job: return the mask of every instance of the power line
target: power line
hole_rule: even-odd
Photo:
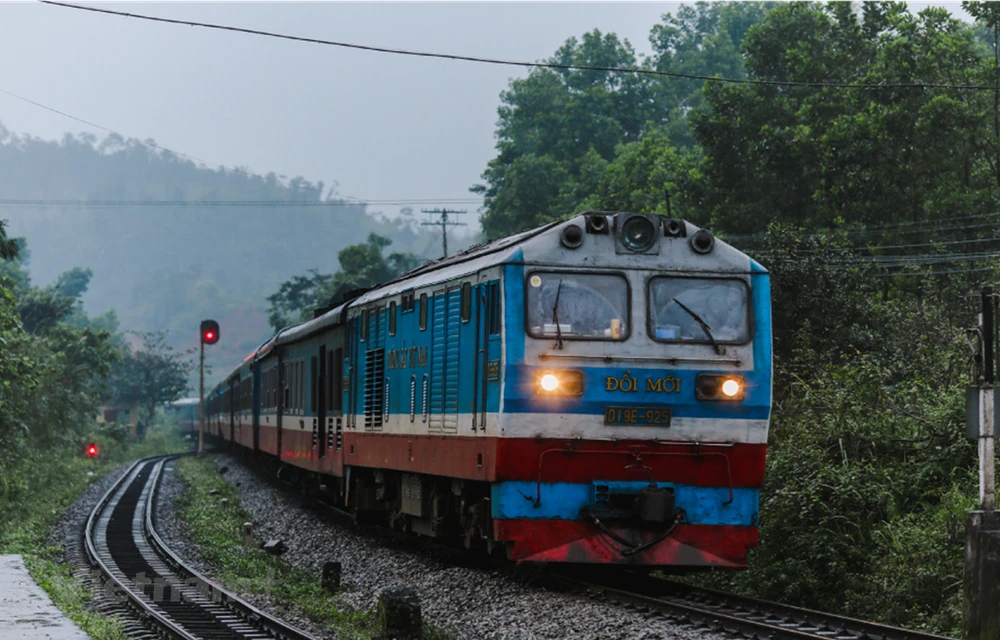
[[[854,83],[766,80],[732,78],[664,71],[653,69],[630,67],[611,67],[520,61],[452,54],[408,50],[335,41],[218,24],[165,18],[48,0],[38,0],[44,4],[98,13],[171,24],[206,28],[322,45],[389,54],[531,68],[543,68],[564,70],[626,73],[734,84],[824,88],[884,89],[891,88],[936,88],[966,90],[995,90],[992,85],[927,83]]]
[[[172,154],[207,166],[214,166],[224,170],[243,175],[250,178],[261,177],[239,168],[230,168],[221,164],[209,162],[188,154],[182,153],[160,145],[135,138],[125,136],[110,128],[62,111],[4,89],[0,88],[1,93],[59,115],[128,140],[134,140],[147,147]],[[318,188],[301,184],[297,189],[319,192]]]
[[[423,209],[422,212],[426,214],[439,215],[440,217],[438,221],[426,222],[421,223],[422,226],[439,226],[442,232],[443,254],[444,259],[448,256],[447,237],[447,230],[449,226],[467,226],[466,223],[455,222],[448,219],[448,214],[463,214],[468,213],[464,210],[450,210],[445,208],[443,209],[430,209],[432,210]]]
[[[103,208],[108,207],[268,207],[317,207],[326,208],[387,205],[407,206],[412,205],[445,204],[482,204],[481,200],[472,199],[450,198],[437,199],[425,198],[426,199],[338,200],[314,201],[286,200],[78,200],[30,199],[0,199],[0,206],[65,206]]]

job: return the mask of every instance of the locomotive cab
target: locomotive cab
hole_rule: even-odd
[[[771,361],[768,272],[744,254],[690,223],[653,214],[587,212],[527,239],[505,267],[505,374],[493,514],[497,535],[514,541],[512,555],[522,561],[599,562],[703,567],[742,567],[757,538],[756,523],[770,409]],[[526,535],[532,529],[548,531],[547,540]]]

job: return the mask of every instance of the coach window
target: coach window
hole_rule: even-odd
[[[420,294],[420,307],[419,328],[421,331],[425,330],[427,326],[428,310],[428,298],[426,293]]]
[[[311,397],[310,401],[311,411],[314,415],[318,414],[318,393],[319,389],[318,384],[318,360],[316,356],[312,356],[310,362],[310,393]]]
[[[329,378],[329,406],[330,411],[341,411],[342,406],[343,360],[343,350],[338,348],[330,351]]]
[[[468,322],[471,317],[471,283],[466,282],[462,284],[461,295],[461,322]]]
[[[526,299],[526,325],[529,335],[536,338],[555,338],[559,340],[596,340],[619,341],[627,339],[630,333],[629,310],[630,289],[627,281],[622,274],[555,272],[534,272],[527,275]]]
[[[298,403],[299,413],[303,415],[305,406],[304,400],[305,392],[304,359],[301,359],[298,364],[298,380],[299,388],[298,386],[299,396]]]
[[[396,318],[397,304],[395,301],[391,301],[389,307],[389,336],[396,336]]]
[[[687,278],[658,276],[650,279],[648,289],[648,321],[651,335],[658,341],[671,342],[743,344],[750,340],[749,290],[745,281],[731,278]]]
[[[291,392],[290,366],[286,363],[283,367],[282,383],[283,387],[283,398],[282,407],[283,413],[288,413],[290,409]]]

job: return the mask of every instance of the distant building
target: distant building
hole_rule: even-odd
[[[96,419],[99,424],[112,424],[129,425],[131,438],[136,439],[136,426],[139,420],[139,405],[136,403],[109,403],[100,407]]]

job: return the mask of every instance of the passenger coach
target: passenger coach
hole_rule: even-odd
[[[517,561],[607,563],[679,567],[744,567],[748,549],[756,545],[759,492],[763,478],[771,395],[771,343],[768,272],[743,253],[687,222],[648,214],[590,212],[434,261],[372,290],[343,294],[311,321],[282,330],[246,360],[214,391],[217,436],[297,469],[361,517],[374,517],[394,528],[486,547]]]

